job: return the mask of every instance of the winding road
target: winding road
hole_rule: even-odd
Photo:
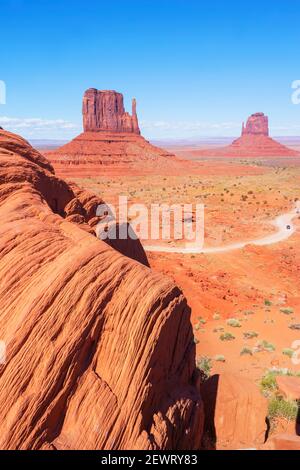
[[[222,253],[244,248],[246,246],[250,244],[260,246],[268,246],[288,239],[296,230],[295,226],[292,223],[293,219],[300,216],[300,205],[297,205],[292,211],[281,215],[272,220],[270,223],[277,228],[277,231],[263,238],[254,239],[216,247],[208,247],[206,248],[192,245],[184,247],[173,247],[160,245],[144,246],[145,252],[153,252],[185,254],[199,254],[203,253],[205,254]]]

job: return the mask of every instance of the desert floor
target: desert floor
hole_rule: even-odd
[[[185,255],[162,253],[148,253],[152,268],[172,278],[184,292],[192,309],[192,316],[198,360],[208,358],[212,373],[228,371],[250,378],[259,383],[266,370],[273,367],[287,368],[295,372],[300,371],[300,365],[294,365],[288,352],[295,340],[300,340],[300,313],[300,216],[294,220],[296,231],[288,240],[265,247],[260,247],[249,244],[244,248],[226,253]],[[74,179],[78,184],[101,195],[107,203],[116,203],[117,195],[127,195],[130,202],[139,202],[149,205],[153,203],[205,203],[205,246],[210,247],[263,237],[276,230],[269,222],[277,216],[292,209],[300,196],[300,163],[275,159],[266,163],[262,160],[248,161],[217,161],[212,159],[201,162],[203,169],[203,175],[151,176],[134,176],[126,175],[78,178]]]

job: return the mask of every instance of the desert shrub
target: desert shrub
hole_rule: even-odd
[[[194,338],[194,342],[196,345],[199,344],[199,340],[195,337]]]
[[[256,338],[258,337],[258,333],[257,333],[254,331],[247,331],[249,332],[244,332],[243,337],[244,335],[244,339],[251,339]]]
[[[269,300],[267,298],[264,302],[264,305],[269,307],[272,306],[272,302]]]
[[[228,324],[226,325],[236,328],[240,328],[242,326],[240,322],[236,319],[234,318],[230,318],[232,319],[228,319],[226,323]]]
[[[230,341],[235,340],[235,337],[230,333],[226,332],[224,333],[220,336],[220,340],[223,341]]]
[[[299,408],[299,404],[295,401],[290,400],[286,400],[281,397],[277,396],[273,396],[270,400],[269,405],[269,410],[268,414],[270,419],[279,418],[284,418],[290,421],[297,419]]]
[[[247,347],[245,347],[241,350],[240,354],[241,356],[246,355],[250,355],[252,356],[253,354],[251,349]]]
[[[293,330],[300,330],[300,324],[293,324],[289,325],[289,328]]]
[[[244,315],[247,316],[254,315],[254,311],[250,310],[246,310],[245,312],[244,310]]]
[[[282,354],[288,356],[290,358],[292,358],[295,352],[293,349],[289,348],[286,348],[282,350]]]
[[[274,352],[276,350],[276,346],[273,344],[265,340],[258,342],[257,346],[258,351],[263,351]]]
[[[210,357],[206,356],[201,356],[197,361],[196,365],[198,369],[204,373],[207,378],[209,378],[211,373],[212,365],[212,361]]]
[[[215,359],[216,362],[221,362],[225,363],[226,361],[226,359],[224,355],[216,355],[214,359]]]
[[[220,328],[215,328],[213,331],[213,333],[219,333],[224,331],[224,328],[222,327],[218,327]]]
[[[281,307],[280,312],[286,315],[292,315],[294,312],[293,308],[288,307],[286,308],[282,308]]]
[[[215,313],[213,316],[213,320],[217,320],[215,321],[220,320],[221,317],[219,313]]]

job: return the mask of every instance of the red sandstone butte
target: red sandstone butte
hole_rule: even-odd
[[[51,163],[19,136],[0,130],[0,298],[0,339],[6,343],[6,363],[0,367],[0,449],[38,450],[49,449],[101,449],[194,450],[200,447],[204,417],[195,364],[195,347],[189,307],[181,291],[172,281],[142,264],[145,255],[140,259],[131,259],[127,245],[112,247],[97,238],[93,232],[95,211],[99,198],[57,177]]]
[[[281,144],[269,136],[269,124],[268,117],[262,113],[255,113],[248,118],[246,125],[243,122],[242,129],[242,133],[241,137],[237,139],[229,146],[221,148],[196,151],[190,153],[196,156],[204,156],[237,157],[288,157],[299,156],[300,153]]]
[[[265,113],[257,113],[252,115],[251,115],[248,120],[246,126],[245,126],[243,122],[242,131],[242,136],[246,135],[250,135],[254,136],[259,135],[269,136],[269,124],[268,117],[263,114]]]
[[[158,169],[167,171],[173,168],[177,169],[183,164],[174,155],[151,144],[141,136],[139,126],[136,108],[136,100],[133,98],[132,109],[132,115],[125,112],[122,94],[115,91],[90,89],[85,92],[83,99],[83,124],[84,132],[67,144],[53,152],[47,152],[46,155],[52,163],[59,174],[70,176],[80,175],[78,176],[101,174],[107,169],[118,170],[125,173],[129,171],[146,172],[152,172]]]
[[[138,121],[136,110],[136,100],[133,98],[132,105],[132,116],[125,111],[122,94],[111,90],[104,91],[91,88],[85,92],[83,99],[83,122],[84,132],[104,131],[132,133],[139,135],[140,131]]]

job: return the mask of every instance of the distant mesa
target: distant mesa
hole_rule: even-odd
[[[261,112],[251,115],[247,121],[246,126],[243,122],[241,138],[236,139],[231,145],[221,148],[192,152],[198,156],[217,156],[240,157],[287,157],[299,156],[298,152],[281,144],[270,137],[268,116]]]
[[[125,111],[123,98],[122,94],[112,90],[99,90],[91,88],[84,93],[82,110],[83,118],[83,133],[70,142],[54,151],[46,152],[47,157],[52,163],[58,173],[64,176],[90,176],[103,173],[107,169],[115,171],[128,172],[152,172],[158,168],[168,171],[172,167],[177,167],[180,161],[172,154],[151,144],[141,136],[137,114],[137,102],[133,98],[132,105],[132,115]]]

